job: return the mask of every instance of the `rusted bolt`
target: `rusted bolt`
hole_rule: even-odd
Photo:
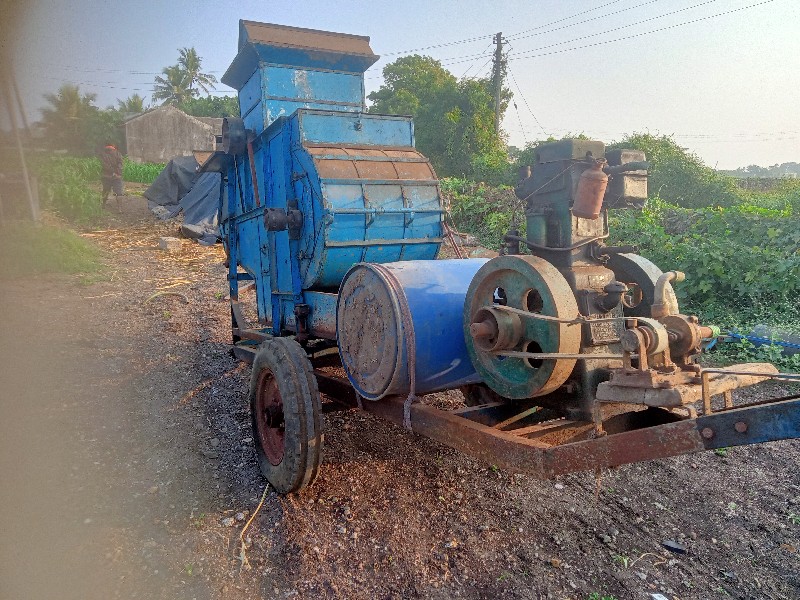
[[[742,421],[738,421],[740,422],[736,422],[734,426],[735,430],[739,433],[744,433],[747,431],[748,427],[747,423],[746,423]]]
[[[714,437],[714,432],[711,428],[707,427],[706,427],[701,430],[701,436],[706,439],[710,439]]]

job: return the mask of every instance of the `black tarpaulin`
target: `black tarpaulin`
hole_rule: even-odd
[[[220,185],[221,177],[220,173],[197,173],[198,164],[194,157],[175,157],[170,161],[148,189],[144,193],[151,211],[160,219],[170,219],[183,212],[182,234],[189,238],[195,239],[200,243],[209,245],[217,242],[219,237],[218,228],[218,212],[221,189]]]

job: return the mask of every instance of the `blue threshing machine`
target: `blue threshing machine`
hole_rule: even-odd
[[[266,479],[281,493],[296,491],[312,483],[321,463],[324,412],[358,406],[474,456],[508,469],[543,476],[617,465],[712,448],[799,437],[800,403],[796,396],[748,406],[734,406],[732,390],[768,379],[792,379],[767,364],[739,365],[724,369],[703,369],[695,362],[705,341],[719,333],[680,312],[671,282],[683,280],[680,272],[663,273],[629,246],[607,246],[607,209],[639,207],[646,199],[646,162],[636,151],[606,152],[602,142],[572,139],[541,146],[515,192],[525,202],[526,236],[510,231],[498,258],[436,260],[450,230],[445,226],[446,207],[431,163],[415,149],[412,118],[364,112],[364,72],[377,60],[366,37],[241,21],[238,54],[221,81],[238,90],[242,118],[224,121],[222,147],[201,168],[222,172],[221,230],[228,259],[234,353],[253,364],[249,398],[259,462]],[[416,400],[427,393],[458,389],[464,394],[465,407],[446,412]]]

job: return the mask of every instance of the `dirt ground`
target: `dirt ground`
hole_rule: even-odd
[[[256,465],[246,397],[250,369],[230,357],[225,272],[221,248],[202,248],[187,240],[177,254],[157,250],[157,237],[175,232],[175,226],[155,223],[139,198],[128,198],[118,207],[111,203],[102,227],[85,235],[106,250],[109,269],[101,280],[89,283],[73,276],[2,282],[0,344],[0,599],[33,599],[452,598],[652,599],[761,598],[800,598],[800,441],[791,441],[698,454],[622,467],[602,474],[577,474],[549,481],[511,475],[358,411],[327,414],[324,464],[315,486],[298,495],[283,498],[268,490],[263,506],[241,536],[266,487]],[[682,543],[686,554],[668,552],[665,541]],[[181,294],[152,296],[160,290]]]

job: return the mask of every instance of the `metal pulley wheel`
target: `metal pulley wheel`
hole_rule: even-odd
[[[563,275],[546,260],[532,256],[511,255],[494,258],[483,266],[472,279],[465,301],[464,331],[467,348],[474,367],[489,387],[505,398],[518,399],[540,396],[553,392],[567,380],[577,361],[573,358],[539,358],[503,356],[503,352],[574,354],[580,353],[581,325],[534,318],[503,309],[508,307],[516,310],[569,320],[578,317],[578,307],[572,290]]]

